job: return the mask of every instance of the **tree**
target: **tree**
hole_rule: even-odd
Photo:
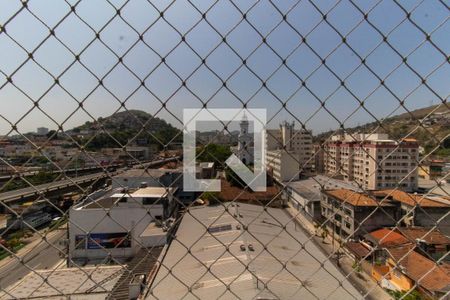
[[[197,160],[201,162],[214,162],[219,166],[224,166],[226,161],[231,154],[231,149],[227,146],[220,145],[216,144],[209,144],[199,149],[198,153],[199,153]]]
[[[394,299],[411,300],[420,300],[424,299],[421,295],[417,290],[414,290],[409,293],[408,292],[408,291],[392,291],[391,293],[394,298]],[[407,293],[409,294],[407,295],[406,295]]]
[[[46,135],[47,138],[53,140],[54,140],[58,139],[58,135],[56,131],[57,130],[50,130]]]

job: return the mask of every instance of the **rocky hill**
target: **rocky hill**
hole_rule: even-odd
[[[88,130],[96,130],[100,129],[102,124],[104,129],[109,130],[129,130],[137,132],[143,128],[143,124],[147,124],[144,129],[150,132],[156,132],[160,130],[170,128],[174,128],[164,120],[156,117],[153,118],[151,115],[143,111],[137,110],[130,110],[118,112],[110,116],[104,118],[100,117],[97,122],[88,122],[78,127],[74,128],[75,131]]]
[[[147,144],[156,144],[161,147],[166,144],[181,141],[182,137],[179,130],[164,120],[153,116],[143,111],[137,110],[120,111],[106,118],[100,118],[94,122],[88,122],[73,129],[72,132],[81,132],[85,131],[98,133],[94,139],[88,143],[88,148],[93,149],[98,149],[104,147],[117,147],[125,144],[131,140],[135,140],[143,141]],[[112,139],[108,134],[104,133],[104,130],[113,136]]]
[[[399,140],[405,137],[416,138],[421,146],[425,148],[426,154],[431,151],[442,141],[440,149],[433,151],[433,155],[450,158],[450,104],[447,103],[431,106],[419,109],[387,118],[378,122],[367,123],[363,125],[345,129],[346,133],[368,132],[387,133],[392,139]],[[333,130],[319,134],[315,138],[316,142],[324,141],[334,133]]]

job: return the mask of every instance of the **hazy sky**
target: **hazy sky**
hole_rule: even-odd
[[[207,107],[243,107],[239,99],[251,107],[268,109],[268,119],[273,119],[269,127],[276,127],[281,120],[295,118],[317,133],[337,126],[335,119],[320,106],[319,98],[336,118],[351,126],[373,121],[372,117],[362,109],[350,116],[359,105],[354,96],[365,101],[365,107],[378,118],[383,118],[398,108],[399,102],[370,71],[384,79],[387,87],[411,109],[440,103],[439,98],[447,99],[450,89],[450,67],[445,57],[450,51],[448,10],[441,2],[433,0],[419,1],[410,0],[398,1],[406,11],[411,11],[411,21],[405,19],[405,13],[393,0],[377,1],[353,0],[364,13],[369,12],[367,22],[360,11],[348,1],[313,1],[315,7],[308,1],[219,1],[211,8],[214,1],[200,0],[176,0],[168,9],[169,1],[152,1],[154,7],[145,0],[118,1],[82,0],[76,6],[75,13],[70,13],[70,5],[77,1],[43,0],[29,0],[28,9],[22,9],[22,1],[0,0],[0,22],[7,30],[0,34],[0,116],[16,124],[20,132],[34,131],[39,126],[56,127],[54,122],[33,106],[33,101],[39,100],[39,107],[58,123],[64,122],[64,129],[69,129],[93,118],[108,116],[121,107],[120,101],[128,99],[125,104],[128,109],[140,109],[166,119],[179,128],[183,108],[197,108],[210,99]],[[405,64],[396,52],[408,57],[407,63],[421,76],[428,76],[427,83],[436,93],[431,92]],[[324,21],[318,9],[327,14],[327,21],[345,37],[348,45],[342,44],[342,38]],[[425,36],[412,22],[431,35],[431,40],[444,54],[437,51],[431,43],[425,42]],[[0,118],[0,134],[6,134],[12,126]],[[326,66],[344,81],[349,93],[320,60],[326,57]],[[389,34],[387,40],[395,50],[384,42],[380,33]],[[55,27],[55,37],[49,37],[49,28]],[[80,109],[77,101],[84,101],[83,107],[90,115]],[[365,58],[367,67],[362,65],[358,55]],[[6,77],[12,75],[13,85],[6,82]],[[306,79],[306,87],[302,87],[299,78]],[[284,58],[288,67],[284,65],[271,75],[282,63]],[[33,52],[34,61],[28,59],[28,52]],[[59,85],[54,85],[54,77],[59,77]],[[81,62],[74,62],[75,55],[79,55]],[[242,14],[238,9],[246,13],[246,20],[242,20]],[[100,40],[96,39],[95,31],[100,31]],[[186,87],[180,88],[182,80],[186,80]],[[103,86],[98,86],[98,78],[102,78]],[[124,54],[122,64],[115,65]],[[307,37],[304,43],[298,33]],[[121,6],[120,16],[114,15]],[[266,44],[262,44],[262,36],[266,37]],[[257,92],[262,86],[263,79],[267,85]],[[206,21],[201,17],[206,10]],[[287,15],[285,22],[280,12]],[[222,41],[225,34],[228,45]],[[221,83],[226,80],[226,89]],[[165,109],[161,102],[167,102]],[[206,58],[206,66],[201,61]]]

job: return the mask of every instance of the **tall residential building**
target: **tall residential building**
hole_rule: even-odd
[[[299,129],[295,129],[295,122],[289,123],[285,121],[281,124],[279,129],[266,129],[266,165],[270,171],[273,171],[274,178],[280,181],[284,181],[292,179],[298,179],[301,174],[306,175],[311,174],[312,168],[314,161],[312,139],[311,131]]]
[[[417,163],[419,154],[417,141],[414,139],[404,139],[400,142],[388,139],[387,134],[361,134],[347,135],[341,135],[333,136],[329,142],[325,144],[325,156],[324,160],[325,172],[329,176],[342,178],[346,180],[355,182],[365,189],[373,190],[400,186],[403,190],[412,191],[417,189],[418,179]]]
[[[292,180],[296,181],[299,177],[299,171],[300,167],[298,162],[296,158],[292,152],[288,152],[282,149],[266,151],[266,164],[269,173],[272,177],[280,182],[287,182]]]

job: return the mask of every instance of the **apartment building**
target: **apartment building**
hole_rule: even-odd
[[[330,230],[341,237],[346,238],[350,236],[355,238],[382,227],[391,226],[395,225],[400,216],[396,206],[393,202],[388,200],[380,201],[371,197],[367,194],[357,192],[345,189],[338,189],[336,190],[326,190],[322,192],[321,207],[321,212],[325,224]]]
[[[360,185],[365,189],[372,190],[386,188],[390,188],[399,186],[403,189],[409,191],[413,191],[417,189],[418,183],[418,177],[417,164],[419,152],[418,147],[418,142],[414,139],[405,139],[400,142],[389,139],[386,134],[358,134],[350,135],[346,134],[342,135],[333,136],[329,142],[325,144],[324,165],[325,173],[330,176],[342,178],[348,181],[354,181]]]
[[[269,174],[277,181],[282,182],[296,180],[299,178],[299,171],[300,167],[299,163],[296,158],[294,153],[290,152],[281,149],[279,150],[266,151],[266,166]]]
[[[327,227],[338,235],[344,238],[351,237],[356,238],[369,232],[383,227],[408,226],[419,226],[429,228],[436,227],[439,231],[448,236],[450,233],[450,221],[447,217],[450,210],[450,202],[444,197],[431,196],[427,195],[412,194],[397,190],[380,190],[367,193],[363,193],[341,188],[341,189],[326,190],[322,191],[321,203],[321,210],[322,218]]]
[[[307,175],[311,174],[314,163],[312,136],[311,131],[300,129],[295,129],[295,122],[289,123],[285,121],[281,124],[279,129],[266,129],[266,165],[269,170],[273,170],[274,178],[282,181],[287,178],[299,178],[300,175]]]
[[[325,157],[323,147],[322,149],[322,145],[316,144],[313,146],[314,152],[314,170],[315,174],[321,174],[324,172],[325,164],[324,166],[324,161]]]

